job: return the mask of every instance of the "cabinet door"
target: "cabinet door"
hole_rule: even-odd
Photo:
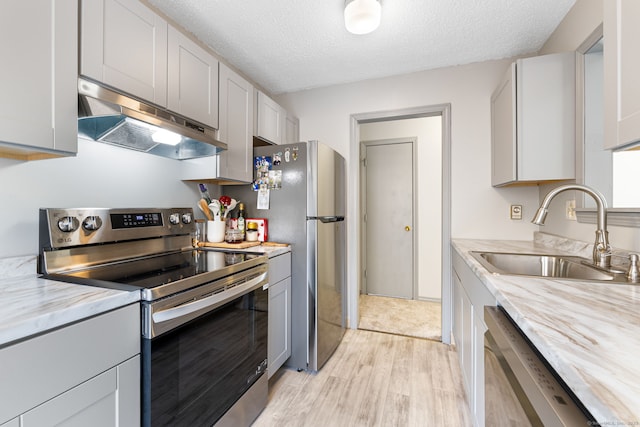
[[[22,415],[22,427],[50,425],[63,426],[100,426],[109,427],[138,425],[140,420],[140,357],[136,356],[122,364],[107,371],[54,398]]]
[[[168,108],[173,111],[212,127],[218,129],[218,60],[190,39],[173,27],[169,26],[168,31]]]
[[[22,415],[22,427],[34,427],[47,425],[66,426],[117,426],[117,413],[116,409],[117,393],[117,371],[115,367],[108,371],[66,392]]]
[[[485,419],[485,402],[484,397],[485,393],[484,370],[485,365],[484,362],[485,358],[484,353],[484,335],[487,329],[483,319],[484,313],[484,307],[474,307],[473,330],[473,353],[472,357],[473,361],[472,396],[472,405],[471,409],[476,421],[482,426]]]
[[[219,137],[221,141],[227,143],[229,149],[218,154],[219,166],[219,176],[227,179],[244,182],[251,182],[253,177],[253,164],[252,160],[253,146],[253,96],[254,90],[252,85],[246,80],[221,63],[220,68],[220,120]]]
[[[575,53],[569,52],[521,59],[516,62],[517,117],[516,121],[517,143],[517,173],[518,181],[536,182],[550,180],[566,180],[575,178]]]
[[[284,133],[285,132],[286,112],[283,108],[269,97],[260,91],[258,91],[257,96],[258,113],[257,136],[275,144],[282,144],[285,138]]]
[[[299,142],[299,120],[295,117],[287,115],[286,118],[286,131],[285,133],[286,137],[285,143],[287,144]]]
[[[48,0],[36,0],[27,2],[20,0],[3,1],[0,16],[0,57],[4,58],[0,72],[0,156],[14,157],[26,160],[39,157],[37,152],[64,155],[75,154],[77,149],[77,27],[69,24],[77,21],[77,3],[73,0],[62,0],[53,2]]]
[[[81,45],[80,70],[81,74],[147,101],[166,107],[167,103],[167,22],[137,0],[81,0]]]
[[[640,28],[638,21],[640,14],[640,3],[636,0],[609,0],[604,2],[603,31],[605,43],[604,55],[605,115],[605,148],[614,148],[640,141],[640,82],[637,77],[640,73],[640,58],[637,52],[640,45]]]
[[[268,335],[268,373],[269,379],[278,370],[291,355],[291,278],[289,277],[269,287]]]
[[[570,52],[519,59],[510,68],[492,96],[492,185],[497,186],[519,183],[536,183],[555,180],[567,180],[575,178],[575,53]]]
[[[515,119],[516,121],[515,65],[511,65],[503,77],[498,87],[494,92],[491,99],[492,161],[492,185],[496,186],[505,183],[517,180],[516,169],[516,134]]]

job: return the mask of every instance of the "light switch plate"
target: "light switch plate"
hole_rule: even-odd
[[[510,210],[510,218],[513,220],[521,220],[522,218],[522,205],[511,205]]]

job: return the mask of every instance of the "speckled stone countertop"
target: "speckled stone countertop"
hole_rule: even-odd
[[[571,254],[589,257],[591,245],[572,244],[570,240],[555,241],[548,235],[536,233],[533,241],[502,241],[454,239],[451,244],[535,346],[601,425],[640,425],[640,285],[608,284],[569,280],[562,280],[491,274],[470,255],[469,251],[480,251]]]
[[[0,348],[13,342],[68,324],[139,301],[141,293],[114,290],[71,284],[39,278],[36,274],[35,257],[0,258]]]

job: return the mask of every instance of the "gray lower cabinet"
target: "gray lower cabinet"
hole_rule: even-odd
[[[291,355],[291,253],[287,253],[269,259],[269,290],[268,335],[268,375],[270,379]]]
[[[9,426],[31,427],[48,425],[67,426],[134,426],[140,424],[140,310],[138,304],[133,304],[9,346],[0,350],[0,364],[3,368],[3,380],[0,384],[0,422],[2,427]]]
[[[453,333],[462,372],[463,380],[469,399],[470,408],[475,426],[484,426],[485,417],[484,384],[484,334],[487,328],[484,322],[484,306],[495,306],[497,301],[454,249],[453,252]]]

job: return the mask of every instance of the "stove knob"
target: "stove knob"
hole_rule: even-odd
[[[74,217],[70,216],[66,216],[59,219],[57,224],[59,229],[64,232],[72,232],[78,229],[79,223],[78,219]]]
[[[171,213],[169,217],[169,222],[174,225],[179,224],[180,222],[180,214],[178,213]]]
[[[191,213],[186,213],[182,215],[182,222],[185,224],[190,224],[192,221],[192,217]]]
[[[98,216],[89,216],[84,219],[84,220],[82,224],[83,228],[84,229],[88,231],[94,231],[99,229],[102,225],[102,221],[100,217]]]

